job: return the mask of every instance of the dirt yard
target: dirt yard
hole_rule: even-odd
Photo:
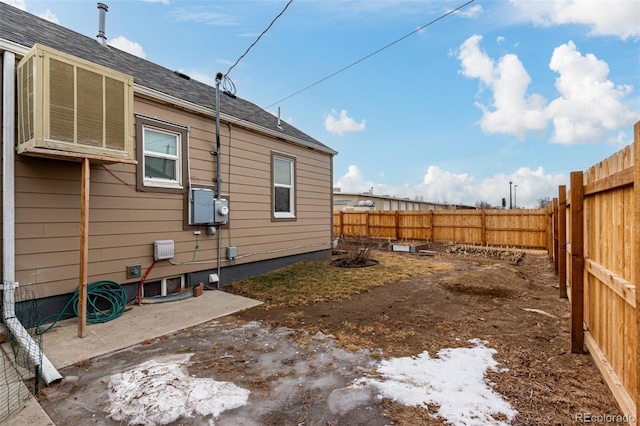
[[[545,254],[528,252],[515,264],[509,260],[447,254],[435,246],[436,256],[418,257],[423,262],[442,262],[450,265],[451,270],[369,289],[344,300],[293,307],[256,308],[65,369],[65,381],[42,396],[41,403],[56,424],[69,426],[90,424],[117,425],[129,422],[109,413],[108,383],[111,376],[159,356],[190,354],[188,373],[193,377],[228,381],[251,392],[247,404],[212,416],[195,413],[183,416],[170,424],[263,425],[432,425],[447,424],[443,418],[434,417],[436,407],[412,407],[371,395],[351,395],[345,389],[355,380],[371,373],[372,365],[382,359],[415,356],[425,351],[434,356],[443,349],[466,347],[470,339],[480,339],[497,351],[494,357],[503,371],[486,373],[494,389],[519,412],[510,423],[514,425],[581,425],[580,416],[614,416],[620,414],[609,391],[589,356],[569,353],[569,302],[558,297],[557,278]]]

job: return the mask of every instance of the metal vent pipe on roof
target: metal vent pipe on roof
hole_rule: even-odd
[[[105,32],[105,28],[106,12],[108,12],[108,7],[106,4],[98,2],[97,7],[99,10],[99,30],[97,36],[98,42],[105,46],[107,45],[107,38]]]

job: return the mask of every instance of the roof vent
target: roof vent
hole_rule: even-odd
[[[99,30],[97,36],[97,41],[104,46],[108,45],[107,44],[107,38],[105,34],[105,26],[106,12],[108,12],[108,6],[103,3],[97,3],[97,7],[99,10]]]
[[[184,79],[188,80],[192,79],[188,75],[181,72],[177,70],[173,72],[175,73],[174,74]]]
[[[283,130],[282,126],[281,125],[281,119],[280,114],[281,116],[281,111],[280,107],[278,107],[277,122],[277,128],[281,130]]]

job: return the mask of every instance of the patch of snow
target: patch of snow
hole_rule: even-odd
[[[503,419],[512,420],[518,412],[494,390],[485,378],[486,370],[500,372],[508,370],[498,368],[498,364],[492,357],[498,351],[484,346],[487,342],[476,339],[469,340],[474,346],[470,348],[447,348],[438,352],[438,358],[431,358],[426,350],[416,357],[407,357],[382,360],[376,369],[383,378],[364,378],[357,381],[353,386],[375,386],[382,397],[390,399],[406,405],[427,407],[430,403],[438,406],[438,415],[450,423],[458,426],[509,425]]]
[[[173,422],[182,417],[193,417],[194,413],[204,416],[210,415],[215,418],[225,411],[245,405],[248,399],[249,391],[228,382],[219,382],[211,379],[190,377],[187,372],[187,363],[193,354],[184,354],[161,357],[146,362],[132,369],[111,376],[108,388],[109,402],[109,416],[117,421],[126,422],[130,425],[165,425]]]

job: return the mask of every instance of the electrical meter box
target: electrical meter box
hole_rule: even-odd
[[[196,189],[191,189],[191,224],[209,224],[214,223],[214,194],[212,190],[198,188]]]
[[[228,222],[229,209],[228,206],[228,200],[224,199],[214,199],[214,223],[224,224]]]

